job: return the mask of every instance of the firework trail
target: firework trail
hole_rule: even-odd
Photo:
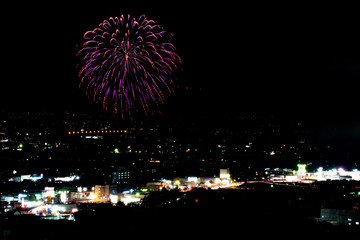
[[[81,58],[80,62],[79,75],[81,80],[80,87],[86,88],[86,94],[94,101],[102,104],[105,109],[121,113],[123,118],[125,113],[131,115],[131,112],[141,109],[147,114],[152,110],[151,105],[156,105],[158,110],[159,105],[165,102],[165,96],[173,92],[174,71],[178,69],[181,63],[180,58],[176,52],[176,47],[170,42],[174,36],[166,31],[152,20],[143,15],[137,19],[121,15],[121,17],[110,18],[102,22],[98,27],[91,31],[87,31],[84,35],[84,42],[78,54]]]

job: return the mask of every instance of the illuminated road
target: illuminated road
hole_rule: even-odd
[[[235,188],[239,186],[244,184],[244,182],[234,182],[236,183],[231,183],[224,185],[216,185],[211,187],[212,190],[214,190],[222,188],[226,189],[231,188]]]

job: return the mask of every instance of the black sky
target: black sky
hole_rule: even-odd
[[[6,63],[2,65],[0,109],[15,110],[54,110],[58,109],[85,110],[99,109],[87,99],[78,87],[78,80],[76,72],[76,52],[84,32],[93,29],[103,20],[109,17],[128,13],[135,16],[144,14],[153,19],[175,35],[175,42],[183,62],[183,70],[179,77],[179,89],[164,107],[165,111],[194,113],[204,111],[216,114],[245,112],[273,112],[285,115],[290,114],[321,119],[332,119],[351,120],[358,118],[358,82],[360,75],[360,38],[358,33],[360,18],[355,6],[323,5],[277,5],[267,4],[241,5],[232,1],[222,1],[197,4],[181,1],[177,3],[141,2],[128,3],[121,1],[83,2],[69,5],[62,2],[45,6],[30,4],[28,6],[13,4],[2,17],[3,55]]]

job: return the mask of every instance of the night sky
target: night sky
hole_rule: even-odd
[[[203,112],[207,114],[236,114],[241,112],[274,113],[286,116],[293,115],[298,118],[310,118],[330,124],[337,123],[359,126],[358,81],[360,77],[360,62],[359,31],[360,15],[356,13],[356,6],[320,5],[278,5],[266,4],[241,5],[232,1],[209,2],[195,5],[191,2],[182,2],[167,4],[152,1],[131,3],[119,1],[115,4],[111,1],[66,4],[62,3],[48,5],[11,5],[2,16],[2,56],[4,60],[2,66],[0,109],[15,111],[48,110],[102,111],[86,97],[78,87],[79,81],[76,70],[77,60],[75,56],[85,31],[94,29],[100,22],[110,17],[129,13],[134,16],[144,14],[175,35],[175,43],[183,62],[183,70],[179,75],[179,88],[176,92],[162,108],[163,114],[171,113],[192,114]]]

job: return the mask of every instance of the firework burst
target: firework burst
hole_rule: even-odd
[[[85,88],[88,96],[94,101],[102,104],[105,109],[120,113],[124,118],[124,114],[143,109],[146,114],[152,111],[151,105],[156,105],[156,110],[164,102],[167,95],[173,92],[174,79],[173,72],[178,69],[181,62],[180,58],[176,52],[176,47],[170,42],[174,36],[152,20],[143,15],[137,19],[121,15],[121,17],[110,18],[102,22],[98,27],[91,31],[87,31],[84,35],[84,42],[78,54],[81,58],[80,63],[79,76],[81,80],[80,87]]]

